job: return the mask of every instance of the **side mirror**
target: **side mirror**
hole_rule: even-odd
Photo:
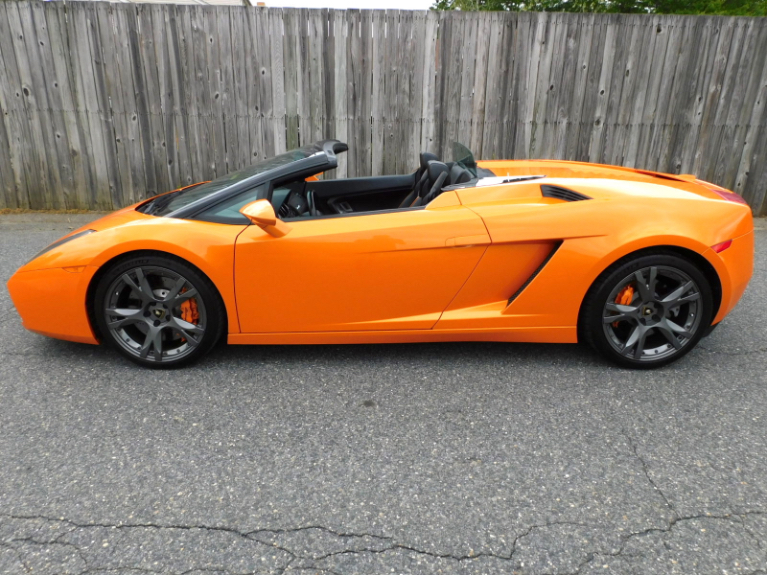
[[[245,205],[239,211],[253,223],[274,237],[284,237],[291,229],[291,227],[278,219],[270,202],[265,199],[260,199]]]

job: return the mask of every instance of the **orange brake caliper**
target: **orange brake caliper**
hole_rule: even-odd
[[[199,321],[199,313],[197,305],[196,298],[190,298],[183,302],[180,307],[181,313],[181,318],[185,321],[197,325]],[[187,292],[187,288],[184,288],[181,293]],[[183,337],[182,340],[186,341]]]
[[[621,305],[630,305],[633,299],[634,291],[634,287],[630,284],[623,289],[619,293],[616,298],[615,303]],[[619,323],[617,321],[612,323],[613,327],[617,327]]]

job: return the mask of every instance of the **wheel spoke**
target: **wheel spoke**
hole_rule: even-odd
[[[632,347],[637,344],[642,333],[644,331],[643,326],[638,325],[633,328],[628,337],[623,345],[623,352],[625,353],[631,350]]]
[[[605,307],[606,312],[613,312],[615,315],[603,315],[603,323],[611,323],[628,320],[636,320],[638,311],[639,311],[637,307],[624,305],[615,303],[608,303]]]
[[[176,329],[184,331],[198,336],[204,334],[204,328],[186,321],[180,318],[174,316],[170,322]]]
[[[162,361],[162,334],[163,328],[159,327],[152,334],[152,343],[154,360],[158,362]]]
[[[106,310],[107,315],[112,316],[121,316],[121,319],[114,320],[107,323],[107,327],[112,330],[121,328],[127,325],[138,323],[144,321],[143,315],[141,309],[125,308],[111,308]]]
[[[184,286],[187,283],[185,278],[181,277],[176,283],[164,299],[163,301],[168,302],[175,300],[178,295],[180,291]]]
[[[646,302],[652,300],[652,294],[645,279],[644,275],[642,270],[637,270],[634,275],[636,282],[641,302]],[[651,278],[654,283],[654,276],[652,272],[654,269],[657,272],[656,268],[651,268]]]
[[[691,338],[693,334],[688,331],[683,327],[672,321],[668,318],[665,318],[662,323],[672,332],[686,338]]]
[[[146,295],[148,301],[156,301],[150,285],[147,278],[144,273],[142,268],[137,268],[135,269],[137,279],[142,292]]]
[[[666,339],[675,349],[679,349],[683,346],[672,330],[664,323],[658,323],[655,327]]]
[[[684,284],[666,296],[661,302],[668,307],[673,307],[680,304],[680,300],[684,294],[694,287],[694,283],[691,281],[689,281]]]
[[[147,333],[144,341],[140,348],[139,353],[140,357],[145,359],[148,355],[152,344],[152,340],[156,328],[151,327]]]
[[[166,298],[169,303],[170,307],[174,308],[180,305],[185,301],[194,297],[198,295],[197,290],[192,288],[184,292],[179,294],[171,301],[170,297]]]

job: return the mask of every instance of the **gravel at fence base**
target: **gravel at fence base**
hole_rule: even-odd
[[[739,307],[699,348],[670,368],[648,373],[614,369],[578,346],[467,344],[366,346],[236,347],[220,349],[196,368],[169,372],[142,371],[105,349],[46,339],[24,331],[4,289],[0,291],[0,482],[0,573],[132,573],[136,570],[166,573],[581,573],[754,573],[767,569],[767,315],[767,228],[759,224],[755,278]],[[0,217],[0,277],[4,282],[19,264],[77,222],[54,220],[20,226]]]

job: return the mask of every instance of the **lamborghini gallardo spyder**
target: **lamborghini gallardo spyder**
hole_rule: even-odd
[[[475,161],[468,150],[456,145],[451,163],[423,152],[417,171],[404,175],[329,179],[346,144],[325,140],[279,155],[223,177],[162,194],[99,219],[53,243],[20,268],[7,285],[26,328],[43,335],[89,344],[108,343],[131,361],[150,367],[177,367],[200,358],[225,336],[229,344],[286,344],[478,341],[570,343],[584,341],[621,366],[644,368],[663,366],[685,355],[734,308],[752,275],[754,246],[752,212],[738,195],[689,175],[673,175],[626,168],[565,161]]]

